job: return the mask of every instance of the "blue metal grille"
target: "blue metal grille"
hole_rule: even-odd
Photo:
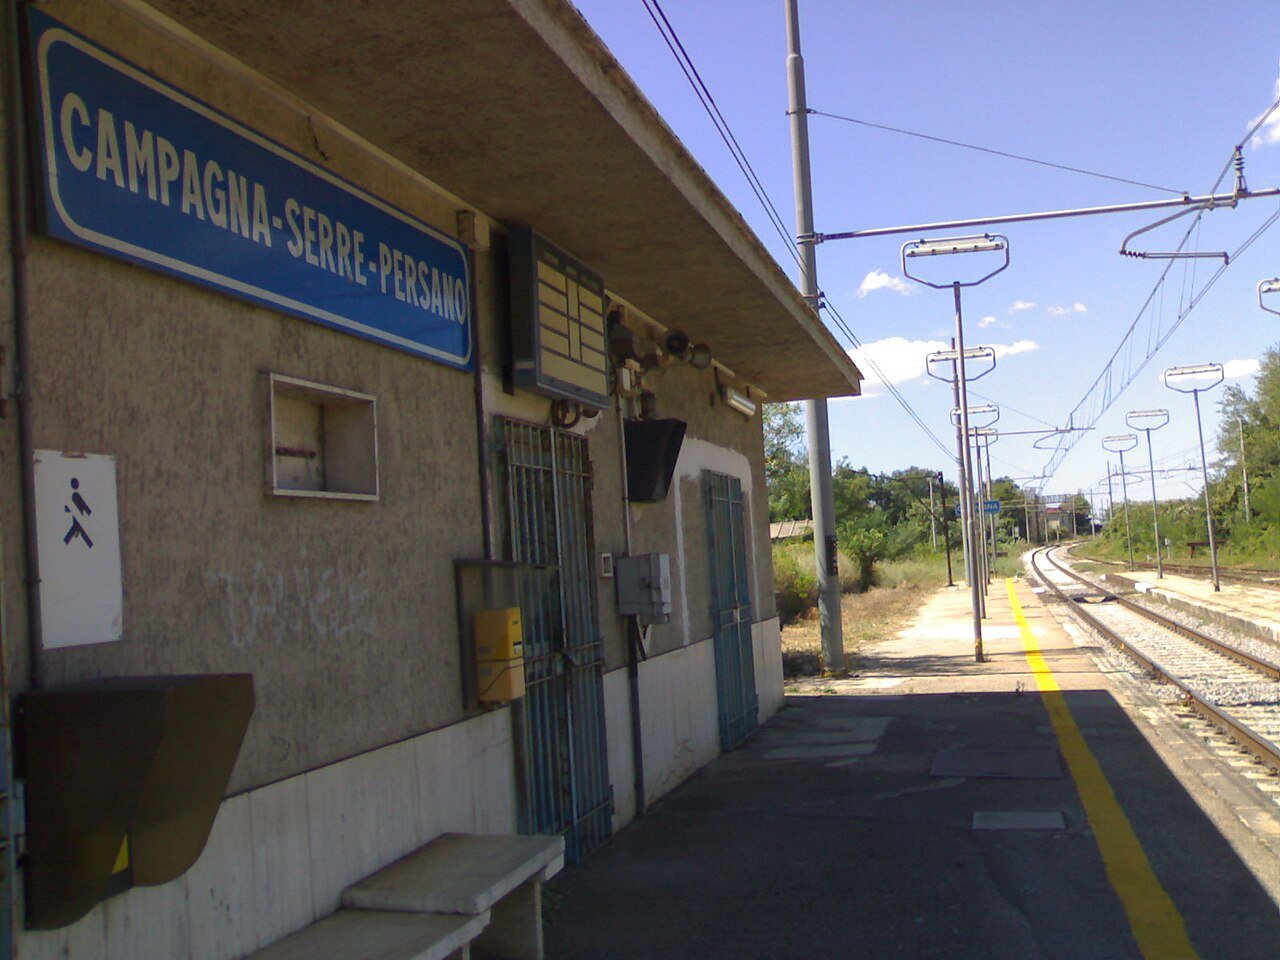
[[[526,696],[523,700],[524,738],[522,830],[528,833],[560,833],[565,836],[567,858],[574,863],[610,835],[612,806],[606,750],[603,686],[603,645],[599,635],[593,561],[594,552],[591,521],[591,468],[585,438],[539,425],[502,419],[497,422],[503,450],[509,558],[518,562],[558,565],[558,575],[549,586],[530,577],[522,584],[521,601],[525,635]]]
[[[721,748],[727,750],[737,745],[757,727],[758,707],[751,634],[752,612],[749,589],[743,497],[739,479],[704,470],[703,480],[708,536],[719,727]]]

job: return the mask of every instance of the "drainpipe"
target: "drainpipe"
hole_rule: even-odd
[[[644,815],[646,802],[643,759],[643,738],[639,676],[639,663],[643,653],[643,633],[638,617],[628,617],[626,628],[628,647],[628,663],[627,670],[629,687],[635,816],[638,820]],[[631,554],[632,546],[631,520],[627,484],[627,458],[623,399],[619,396],[616,400],[616,418],[620,456],[624,537],[624,548],[627,555]]]
[[[468,271],[470,278],[470,306],[473,333],[472,358],[474,365],[473,385],[475,426],[478,456],[478,483],[482,531],[483,555],[484,560],[494,560],[492,521],[490,453],[484,399],[483,372],[477,286],[475,272],[476,260],[474,242],[467,242]],[[465,225],[468,218],[474,218],[475,214],[467,211],[459,214],[460,233],[467,237]],[[469,236],[474,237],[474,219]]]
[[[28,284],[29,226],[27,212],[29,189],[25,106],[22,94],[22,55],[16,2],[7,2],[5,6],[5,26],[8,42],[8,65],[5,96],[9,121],[8,182],[12,268],[12,297],[16,354],[15,389],[17,403],[27,609],[28,673],[29,686],[33,689],[41,687],[45,678],[40,597],[39,560],[36,534],[33,432],[33,394],[31,378]]]

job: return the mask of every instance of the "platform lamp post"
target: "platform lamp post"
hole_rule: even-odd
[[[936,289],[952,288],[953,293],[956,330],[956,378],[958,387],[962,445],[961,455],[965,476],[965,482],[970,485],[965,492],[972,504],[972,465],[969,455],[969,421],[961,295],[961,288],[977,286],[1006,269],[1010,263],[1008,238],[997,233],[927,240],[909,241],[901,247],[901,260],[904,277]],[[975,280],[967,281],[954,280],[949,283],[939,283],[912,274],[908,268],[908,260],[946,255],[992,252],[1002,255],[1000,263],[993,269]],[[986,660],[983,648],[981,628],[981,593],[976,576],[971,576],[971,599],[974,627],[975,661],[982,662]]]
[[[1220,586],[1215,535],[1212,518],[1208,475],[1199,400],[1199,393],[1212,389],[1224,381],[1224,367],[1219,363],[1202,364],[1167,368],[1162,375],[1165,386],[1180,393],[1191,393],[1193,396],[1200,447],[1203,487],[1213,584],[1215,592],[1220,592]],[[1212,379],[1207,385],[1199,385],[1199,380]],[[1194,385],[1184,386],[1189,381]]]
[[[980,491],[979,496],[984,506],[980,515],[983,528],[984,558],[986,562],[984,570],[984,592],[991,579],[991,566],[996,556],[996,538],[995,515],[987,512],[986,505],[991,499],[992,470],[991,465],[990,445],[999,439],[999,432],[992,428],[974,427],[974,450],[981,450],[986,467],[979,467]],[[990,546],[987,550],[988,534]]]
[[[958,493],[966,583],[972,587],[976,573],[974,530],[975,532],[972,474],[969,445],[962,433],[960,422],[955,420],[958,474]],[[960,411],[960,376],[958,372],[962,353],[954,347],[956,338],[952,338],[953,350],[929,353],[926,357],[926,369],[930,377],[950,384],[953,392],[953,410]],[[987,365],[978,373],[972,374],[973,366],[966,367],[966,380],[978,380],[994,369],[996,361],[994,348],[988,346],[966,348],[963,352],[965,362],[982,361]],[[977,597],[979,618],[985,618],[985,600],[980,592]],[[933,372],[936,363],[950,369],[949,376]]]
[[[1126,415],[1126,424],[1133,429],[1143,431],[1146,436],[1149,458],[1149,466],[1153,519],[1153,526],[1157,565],[1157,579],[1163,578],[1163,563],[1159,528],[1153,452],[1151,433],[1169,423],[1168,409],[1158,408],[1154,409],[1128,411]]]
[[[1122,489],[1125,511],[1126,538],[1128,551],[1130,572],[1135,569],[1134,556],[1127,490],[1128,477],[1124,460],[1124,453],[1134,449],[1138,442],[1136,434],[1120,434],[1104,437],[1102,443],[1103,447],[1110,452],[1118,453],[1120,460],[1120,481]]]
[[[1000,412],[999,407],[993,403],[969,407],[970,438],[973,448],[975,467],[974,485],[977,491],[976,499],[980,500],[983,483],[983,471],[980,451],[978,447],[978,433],[991,427],[999,420]],[[983,562],[981,575],[984,586],[983,594],[985,598],[986,584],[990,582],[985,547],[982,556]],[[961,423],[961,413],[959,407],[952,407],[951,414],[952,425],[959,430]],[[975,502],[975,515],[976,525],[985,528],[985,520],[982,511],[978,510]],[[981,616],[986,617],[985,599],[982,604]],[[977,348],[982,350],[991,348]]]

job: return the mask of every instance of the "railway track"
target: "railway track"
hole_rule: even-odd
[[[1118,595],[1061,565],[1046,548],[1032,554],[1031,566],[1036,577],[1086,625],[1115,644],[1128,656],[1159,679],[1179,689],[1183,701],[1273,769],[1280,771],[1280,666],[1269,656],[1221,641]],[[1041,558],[1048,562],[1049,569],[1041,567]]]

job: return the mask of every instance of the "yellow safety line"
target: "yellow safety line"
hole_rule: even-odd
[[[1012,579],[1005,580],[1011,605],[1022,638],[1025,655],[1082,801],[1108,877],[1121,902],[1142,955],[1149,960],[1198,960],[1198,954],[1190,942],[1184,919],[1158,880],[1098,761],[1088,747],[1054,675],[1044,659],[1037,640],[1025,616]]]

